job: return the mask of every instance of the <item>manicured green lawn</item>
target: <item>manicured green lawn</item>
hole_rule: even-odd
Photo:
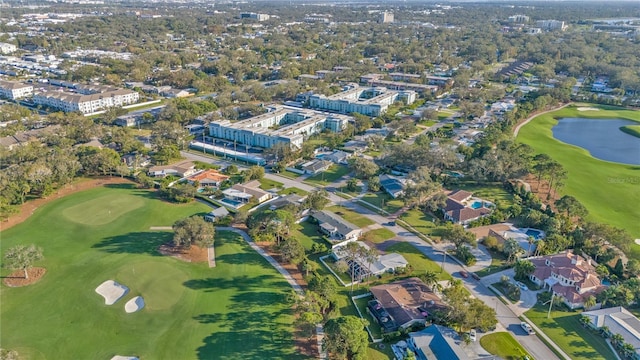
[[[369,329],[374,339],[378,339],[382,338],[382,331],[381,327],[377,324],[372,316],[368,314],[366,310],[368,301],[374,299],[372,295],[367,297],[361,298],[355,300],[355,303],[365,319],[369,322]]]
[[[317,174],[306,179],[306,181],[312,183],[320,185],[326,185],[334,182],[350,172],[349,168],[345,166],[341,165],[337,165],[333,164],[327,171]]]
[[[621,127],[620,130],[630,135],[640,138],[640,125],[628,125]]]
[[[431,238],[438,240],[440,239],[442,230],[445,228],[443,225],[436,225],[433,218],[429,215],[418,209],[413,209],[405,212],[401,215],[400,219],[404,221],[410,225],[419,232]]]
[[[387,253],[395,252],[401,254],[410,264],[413,270],[411,275],[418,275],[428,271],[432,271],[438,273],[438,280],[453,280],[450,274],[446,272],[442,272],[439,264],[428,258],[412,245],[404,242],[399,242],[385,249]]]
[[[318,226],[309,222],[305,221],[294,225],[290,231],[290,235],[301,243],[305,249],[305,250],[309,251],[315,243],[321,244],[329,247],[330,244],[325,240],[318,230]]]
[[[395,232],[394,234],[391,230],[384,228],[380,228],[378,229],[371,230],[367,232],[363,235],[363,236],[365,240],[370,241],[374,243],[380,243],[392,238],[395,237]]]
[[[156,199],[155,193],[120,185],[84,191],[62,198],[40,208],[24,223],[0,233],[2,252],[13,245],[33,243],[43,248],[45,259],[35,264],[47,268],[47,273],[40,282],[24,288],[8,288],[3,285],[0,294],[0,324],[5,331],[0,332],[1,347],[16,350],[26,359],[108,359],[115,355],[135,355],[142,358],[201,359],[274,358],[303,358],[295,353],[292,337],[294,317],[284,299],[291,289],[281,275],[234,233],[220,232],[216,235],[217,268],[210,268],[204,263],[189,263],[160,255],[156,250],[160,244],[171,240],[172,232],[149,231],[150,226],[169,226],[179,219],[196,214],[203,214],[210,209],[199,203],[176,205]],[[130,292],[111,307],[93,290],[108,278],[130,287]],[[147,306],[138,313],[125,314],[124,304],[136,295],[142,295]],[[95,220],[94,211],[102,214],[102,220]]]
[[[511,334],[506,332],[497,332],[482,336],[480,343],[483,348],[491,354],[499,356],[506,360],[516,360],[521,359],[525,356],[530,356]]]
[[[283,187],[283,183],[273,180],[265,178],[263,178],[259,180],[260,184],[260,188],[264,190],[278,189]]]
[[[475,182],[461,182],[456,188],[472,192],[474,197],[478,197],[492,202],[499,208],[506,208],[513,204],[513,195],[506,190],[499,184],[479,184]]]
[[[353,211],[348,209],[341,206],[332,206],[325,209],[335,213],[339,215],[349,222],[357,226],[363,227],[374,224],[375,222]]]
[[[395,213],[403,207],[403,201],[399,199],[394,199],[386,193],[379,192],[377,193],[368,193],[360,199],[386,211],[391,214]]]
[[[283,176],[289,178],[295,179],[299,177],[302,174],[300,174],[286,170],[282,171],[283,172],[278,173],[278,175]]]
[[[350,190],[345,186],[339,188],[339,191],[351,197],[355,197],[359,195],[362,191],[362,186],[356,186],[355,190],[353,191]]]
[[[296,194],[300,196],[305,196],[309,193],[308,192],[301,189],[294,187],[290,187],[292,188],[287,188],[278,192],[279,195],[283,195]]]
[[[591,157],[587,150],[563,143],[553,138],[552,127],[558,123],[557,119],[567,117],[598,118],[619,118],[640,121],[640,111],[622,110],[579,111],[572,106],[555,112],[539,116],[523,127],[520,131],[517,140],[533,147],[536,152],[547,154],[564,166],[568,173],[568,177],[565,181],[565,186],[561,189],[561,193],[573,195],[590,211],[589,220],[606,223],[626,229],[635,238],[640,238],[640,224],[637,220],[637,205],[640,201],[640,192],[638,186],[640,175],[640,167],[603,161]],[[632,245],[634,258],[640,259],[640,246]],[[597,105],[587,105],[591,107],[600,107]]]
[[[483,277],[504,270],[509,267],[509,265],[506,260],[507,260],[503,253],[499,252],[489,249],[487,249],[491,255],[492,258],[491,265],[488,267],[476,272],[477,276]]]
[[[613,354],[602,337],[595,333],[584,328],[579,322],[580,316],[579,312],[552,311],[549,320],[547,316],[548,307],[537,304],[535,307],[524,314],[541,329],[564,351],[574,360],[588,360],[611,359],[615,358]]]

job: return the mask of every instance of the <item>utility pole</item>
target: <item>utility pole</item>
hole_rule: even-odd
[[[446,254],[446,250],[447,249],[443,250],[443,259],[441,269],[441,273],[444,272],[444,269],[446,257],[447,253]]]
[[[553,302],[555,294],[552,291],[552,296],[550,301],[548,302],[550,303],[547,317],[549,320],[551,311],[553,304]]]

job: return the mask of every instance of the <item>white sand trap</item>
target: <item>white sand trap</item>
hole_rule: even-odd
[[[129,290],[127,287],[112,280],[107,280],[100,285],[95,289],[96,293],[104,297],[106,305],[112,305],[116,302],[122,297],[127,294]]]
[[[640,245],[640,239],[635,239],[635,243],[638,245]]]
[[[142,309],[145,305],[144,300],[141,296],[137,296],[128,301],[125,305],[125,310],[127,313],[131,313],[136,312]]]
[[[139,360],[139,358],[138,357],[130,356],[124,356],[116,355],[111,358],[111,360]]]
[[[600,109],[592,107],[578,107],[577,110],[580,111],[599,111]]]

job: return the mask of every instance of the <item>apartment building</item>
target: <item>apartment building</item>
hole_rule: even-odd
[[[381,14],[380,21],[382,23],[393,23],[394,21],[394,13],[392,12],[385,11]]]
[[[232,122],[228,120],[213,122],[209,125],[209,136],[216,138],[232,141],[246,145],[269,148],[278,143],[283,143],[300,148],[306,137],[321,132],[326,129],[335,132],[341,132],[349,121],[349,117],[339,115],[322,113],[315,111],[279,106],[274,106],[270,112],[237,122]]]
[[[9,99],[14,100],[30,96],[33,92],[33,86],[29,84],[25,84],[18,82],[0,80],[0,97]]]
[[[562,31],[566,30],[567,26],[564,21],[552,20],[538,20],[540,21],[536,21],[536,26],[541,29],[547,31],[553,31],[558,30]]]
[[[54,108],[67,112],[79,111],[84,114],[88,114],[114,107],[122,106],[132,104],[137,102],[139,98],[139,94],[135,91],[122,89],[90,94],[87,95],[54,90],[44,91],[33,96],[33,100],[36,104]]]
[[[390,105],[399,100],[404,100],[409,104],[413,103],[416,99],[417,95],[414,91],[409,90],[399,91],[393,91],[385,88],[373,87],[370,88],[353,85],[350,89],[330,96],[318,94],[314,94],[309,97],[309,107],[313,109],[331,111],[345,114],[358,113],[369,116],[379,116],[385,113]]]
[[[17,51],[17,49],[16,45],[11,44],[7,43],[0,43],[0,54],[10,54],[16,51]]]

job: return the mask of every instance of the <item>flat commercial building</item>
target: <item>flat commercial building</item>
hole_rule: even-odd
[[[0,80],[0,97],[14,100],[32,95],[33,90],[33,86],[28,84],[24,84],[19,82]]]
[[[270,112],[237,122],[226,120],[209,123],[209,135],[215,138],[222,139],[257,147],[269,148],[279,143],[283,143],[300,148],[306,137],[323,131],[327,129],[333,132],[341,132],[349,121],[349,117],[339,115],[322,113],[315,111],[280,106],[272,107]]]
[[[309,107],[313,109],[324,110],[347,114],[353,113],[357,113],[369,116],[379,116],[385,113],[390,105],[399,100],[404,100],[409,104],[413,103],[416,99],[416,93],[410,90],[394,91],[388,89],[376,87],[360,87],[356,85],[350,89],[330,96],[314,94],[309,97]]]
[[[131,90],[120,89],[87,95],[60,91],[50,90],[39,93],[33,96],[34,103],[68,112],[78,111],[84,114],[89,114],[112,107],[121,106],[136,103],[139,98],[139,94]]]

